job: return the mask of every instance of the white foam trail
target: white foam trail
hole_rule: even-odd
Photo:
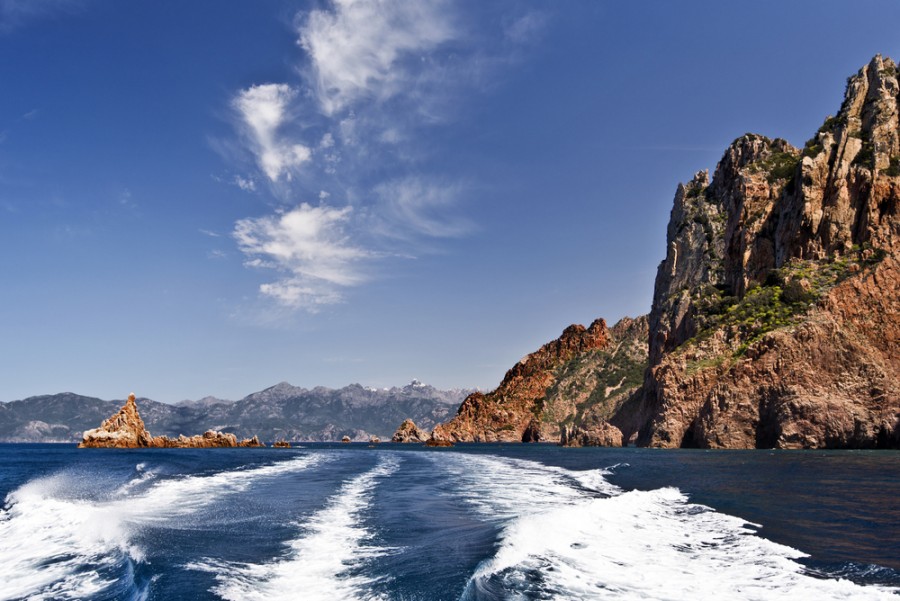
[[[571,504],[591,496],[617,494],[622,491],[602,478],[606,470],[594,470],[575,472],[530,461],[495,457],[445,453],[425,455],[451,476],[454,486],[463,496],[463,500],[487,519],[503,521],[523,515],[540,512]]]
[[[345,482],[324,508],[302,523],[305,534],[289,543],[289,552],[285,558],[265,564],[236,564],[194,563],[186,567],[215,573],[219,585],[212,590],[225,599],[247,601],[260,600],[301,599],[305,601],[360,600],[372,601],[383,598],[368,590],[378,579],[359,574],[358,570],[370,559],[389,551],[366,543],[372,534],[362,523],[363,513],[370,505],[373,488],[379,479],[391,475],[399,465],[398,457],[383,457],[376,467]]]
[[[759,537],[745,521],[690,502],[677,488],[624,492],[602,479],[603,471],[575,472],[525,461],[459,455],[447,464],[447,469],[459,476],[459,492],[486,517],[500,522],[500,545],[494,557],[482,563],[468,583],[463,599],[495,598],[499,594],[505,599],[589,599],[642,600],[725,599],[733,600],[814,599],[818,601],[865,598],[897,600],[891,589],[858,585],[846,580],[812,578],[797,561],[804,553]]]
[[[215,502],[223,495],[244,490],[257,479],[311,467],[322,460],[322,456],[305,456],[256,468],[157,481],[144,491],[125,497],[121,496],[149,479],[146,472],[125,485],[109,501],[65,498],[73,484],[71,477],[64,474],[32,480],[6,496],[6,508],[0,512],[0,601],[26,597],[30,599],[82,599],[98,593],[116,582],[101,575],[103,571],[112,569],[126,561],[127,555],[140,561],[143,552],[130,541],[141,525],[190,513],[201,507]]]

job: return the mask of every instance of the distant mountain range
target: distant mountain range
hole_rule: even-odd
[[[354,384],[338,389],[319,387],[308,389],[293,386],[284,382],[250,395],[236,402],[209,397],[198,400],[169,404],[139,398],[137,402],[147,429],[155,435],[175,436],[200,432],[212,429],[233,433],[239,438],[258,436],[261,440],[334,441],[346,436],[359,441],[366,440],[373,435],[388,440],[399,423],[410,416],[424,429],[430,430],[435,424],[450,419],[462,401],[472,390],[440,390],[415,380],[406,386],[376,389]],[[0,442],[80,442],[83,431],[97,427],[124,404],[124,400],[106,400],[69,393],[59,393],[0,403]]]

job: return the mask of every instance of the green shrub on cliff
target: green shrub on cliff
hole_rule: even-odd
[[[900,156],[894,156],[890,158],[890,162],[889,166],[885,171],[886,175],[893,177],[900,176]]]
[[[765,172],[768,183],[774,183],[779,180],[789,179],[793,177],[797,165],[801,157],[788,152],[776,152],[763,159],[752,164],[750,168],[751,173]]]
[[[693,296],[693,305],[696,311],[697,335],[685,342],[684,347],[695,345],[709,338],[713,333],[724,330],[727,339],[737,343],[734,357],[740,356],[754,343],[770,332],[794,323],[831,288],[862,268],[871,267],[883,260],[887,252],[864,244],[853,247],[846,255],[833,257],[831,261],[818,261],[794,259],[769,273],[765,281],[749,288],[741,298],[728,295],[723,288],[706,284],[697,289]],[[716,358],[709,358],[690,365],[689,369],[722,363]]]

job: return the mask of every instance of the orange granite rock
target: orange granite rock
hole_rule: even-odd
[[[134,393],[131,393],[123,407],[114,415],[103,422],[99,428],[85,431],[79,448],[204,448],[227,447],[265,447],[256,437],[239,441],[234,434],[210,430],[201,435],[196,435],[189,437],[182,435],[176,438],[170,438],[163,436],[153,437],[146,429],[137,409]]]

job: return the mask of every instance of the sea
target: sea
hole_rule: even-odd
[[[0,452],[0,599],[181,600],[581,600],[803,600],[900,599],[900,451],[728,451],[584,448],[572,449],[540,444],[461,444],[449,449],[396,444],[304,444],[291,449],[80,449],[64,444],[2,444]]]

